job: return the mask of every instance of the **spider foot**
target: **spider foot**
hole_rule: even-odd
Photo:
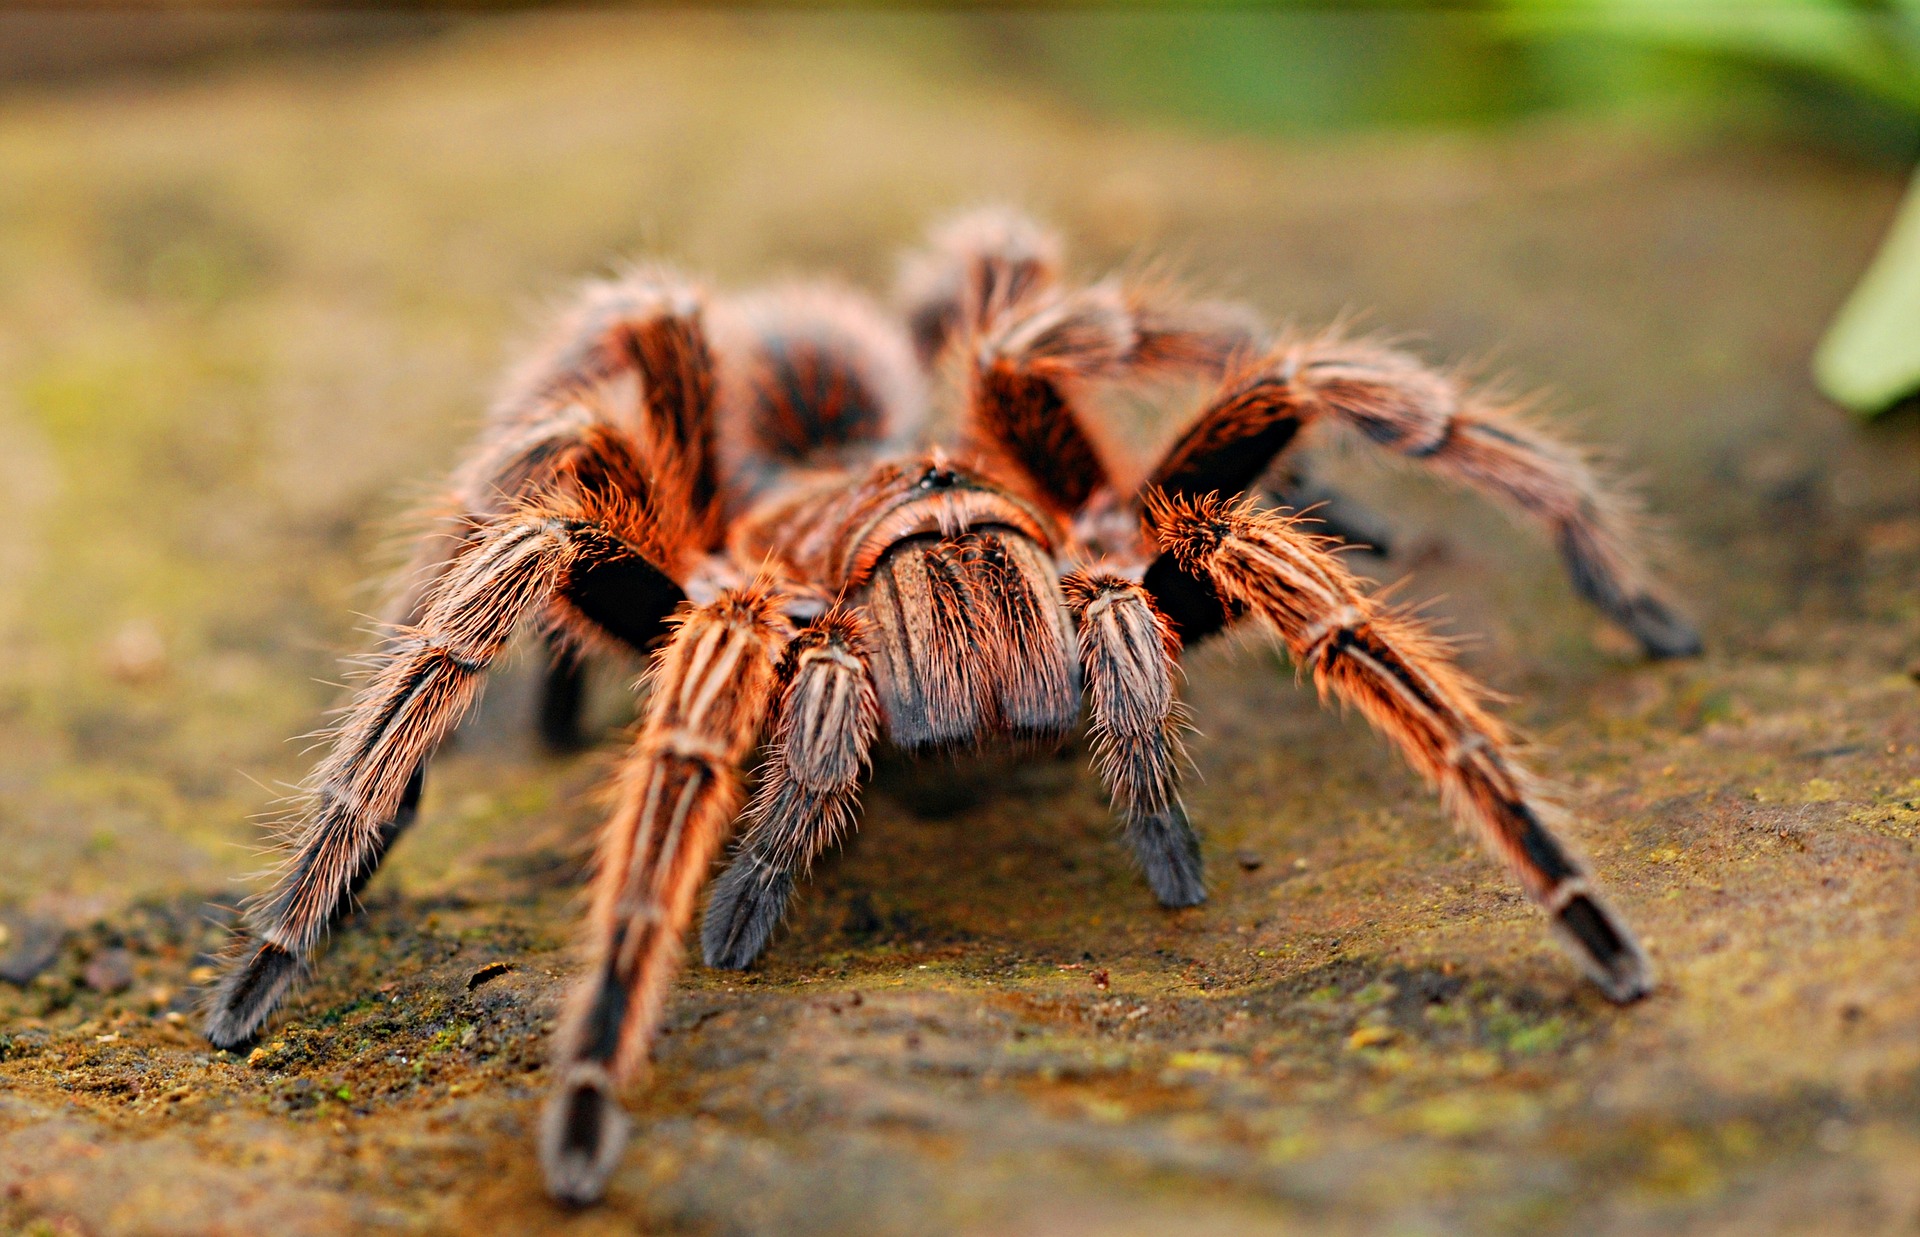
[[[302,966],[297,956],[271,943],[261,943],[251,954],[234,963],[213,992],[204,1025],[205,1036],[217,1049],[230,1050],[245,1046],[255,1039],[261,1026],[297,980]]]
[[[570,1066],[544,1109],[540,1131],[540,1157],[549,1193],[556,1201],[573,1206],[589,1206],[603,1198],[607,1181],[620,1160],[631,1122],[619,1104],[610,1073],[601,1065],[583,1062]]]
[[[1629,930],[1601,903],[1589,893],[1575,893],[1552,918],[1554,928],[1572,947],[1571,951],[1591,978],[1608,998],[1618,1004],[1630,1004],[1650,994],[1655,985],[1651,964]]]
[[[792,873],[765,869],[748,858],[736,861],[715,881],[702,928],[702,947],[705,964],[715,969],[746,970],[765,949],[771,934],[781,921],[795,884]]]
[[[1621,621],[1639,641],[1650,658],[1671,659],[1698,656],[1703,650],[1702,638],[1694,627],[1660,600],[1650,596],[1641,596],[1628,601],[1622,610]]]
[[[1160,811],[1138,815],[1128,822],[1128,837],[1150,887],[1161,904],[1168,908],[1183,908],[1198,905],[1206,900],[1202,860],[1198,840],[1181,805],[1177,802]]]

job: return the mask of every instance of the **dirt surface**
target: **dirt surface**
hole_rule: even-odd
[[[10,523],[0,564],[0,1229],[25,1232],[660,1231],[826,1233],[1913,1232],[1920,1216],[1920,418],[1904,413],[1863,429],[1812,394],[1805,358],[1889,218],[1905,178],[1795,151],[1583,126],[1284,146],[1118,126],[817,24],[536,19],[478,25],[430,43],[166,83],[16,91],[0,113],[0,478]],[[1671,531],[1670,573],[1709,633],[1704,660],[1645,665],[1572,598],[1547,548],[1478,503],[1344,449],[1326,467],[1395,525],[1399,552],[1367,566],[1473,639],[1465,661],[1505,692],[1570,810],[1567,825],[1643,935],[1665,979],[1651,1000],[1620,1011],[1580,981],[1511,885],[1358,721],[1324,712],[1258,642],[1203,650],[1188,669],[1213,900],[1190,912],[1159,911],[1131,870],[1083,757],[881,768],[856,841],[820,870],[757,971],[685,975],[607,1205],[564,1214],[542,1198],[529,1138],[604,758],[549,760],[530,742],[529,658],[498,676],[483,711],[433,769],[423,819],[255,1052],[214,1053],[194,1034],[191,1005],[276,796],[312,759],[298,741],[337,699],[337,654],[361,646],[381,537],[459,450],[509,349],[545,301],[616,254],[664,253],[727,284],[824,267],[877,287],[928,218],[986,196],[1021,200],[1063,224],[1089,270],[1161,252],[1197,281],[1309,324],[1346,312],[1557,393],[1568,423],[1635,472]],[[633,667],[604,667],[593,700],[615,747]]]

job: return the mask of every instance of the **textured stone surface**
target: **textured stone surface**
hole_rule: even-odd
[[[1920,422],[1908,414],[1862,429],[1812,394],[1805,357],[1892,212],[1902,178],[1793,152],[1577,127],[1291,147],[1128,129],[951,77],[816,26],[541,19],[465,29],[436,42],[167,83],[12,96],[0,121],[0,470],[11,526],[0,552],[0,908],[68,934],[52,962],[0,990],[0,1224],[106,1233],[424,1229],[892,1233],[1356,1231],[1909,1231],[1920,1218]],[[1643,933],[1666,981],[1650,1001],[1618,1011],[1580,983],[1504,876],[1451,831],[1435,801],[1358,723],[1322,711],[1258,643],[1205,650],[1188,669],[1213,901],[1166,914],[1130,871],[1083,756],[881,769],[856,841],[818,873],[758,971],[686,975],[606,1208],[565,1215],[541,1198],[529,1138],[602,760],[548,761],[531,748],[526,665],[510,669],[431,778],[423,817],[306,987],[251,1054],[214,1054],[191,1031],[192,996],[279,788],[293,781],[363,620],[371,550],[425,480],[449,464],[529,309],[616,253],[663,252],[729,283],[825,266],[877,286],[927,217],[987,195],[1025,201],[1062,222],[1092,269],[1163,248],[1194,278],[1310,324],[1346,311],[1557,393],[1571,423],[1642,477],[1712,648],[1698,663],[1644,665],[1571,598],[1546,547],[1474,501],[1341,450],[1327,467],[1397,525],[1402,554],[1369,567],[1472,638],[1465,660],[1506,693],[1569,810],[1567,826]],[[624,666],[599,675],[595,708],[609,726],[630,715]],[[1144,443],[1165,425],[1133,415],[1126,433]]]

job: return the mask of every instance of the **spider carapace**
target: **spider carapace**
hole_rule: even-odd
[[[615,806],[599,844],[582,973],[558,1023],[540,1150],[550,1192],[572,1203],[599,1197],[626,1137],[617,1089],[643,1069],[701,886],[739,816],[735,852],[709,897],[701,939],[707,965],[744,969],[765,949],[799,875],[848,828],[877,737],[914,751],[991,739],[1060,740],[1082,721],[1146,882],[1166,907],[1203,901],[1201,849],[1178,796],[1183,722],[1174,682],[1182,650],[1235,623],[1266,628],[1321,688],[1366,716],[1508,867],[1587,975],[1614,1001],[1634,1001],[1652,985],[1644,953],[1547,825],[1539,795],[1482,692],[1418,620],[1373,598],[1337,555],[1338,508],[1301,515],[1295,439],[1338,426],[1503,502],[1550,532],[1580,592],[1658,657],[1696,652],[1697,638],[1661,595],[1636,550],[1631,507],[1573,451],[1498,402],[1392,348],[1359,339],[1269,333],[1246,311],[1180,297],[1157,283],[1067,283],[1053,236],[1015,213],[987,210],[954,220],[903,266],[896,314],[827,284],[710,298],[673,273],[651,268],[590,285],[506,391],[406,575],[387,635],[309,785],[277,880],[252,906],[205,1026],[217,1046],[253,1038],[416,811],[426,760],[478,694],[481,676],[522,624],[539,623],[552,651],[540,724],[556,743],[575,732],[582,655],[652,650],[644,718],[616,772]],[[1100,399],[1114,389],[1176,391],[1176,380],[1209,388],[1203,407],[1151,468],[1131,471],[1099,431]],[[926,441],[927,387],[938,374],[954,392],[959,430],[944,449]],[[750,799],[742,770],[764,745]]]

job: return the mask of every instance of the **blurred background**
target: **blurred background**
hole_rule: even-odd
[[[1549,547],[1474,501],[1330,443],[1321,469],[1394,529],[1394,554],[1362,565],[1467,638],[1467,663],[1504,692],[1576,811],[1574,831],[1648,935],[1673,989],[1627,1022],[1583,997],[1525,909],[1358,725],[1316,712],[1282,660],[1253,648],[1209,650],[1189,667],[1215,903],[1178,923],[1145,912],[1087,775],[993,773],[1000,800],[882,785],[853,852],[825,870],[766,966],[737,991],[696,970],[686,982],[712,1028],[664,1043],[651,1132],[614,1209],[636,1223],[733,1231],[1244,1231],[1281,1221],[1342,1230],[1877,1231],[1920,1215],[1920,897],[1912,877],[1920,785],[1920,207],[1906,206],[1920,145],[1920,5],[1913,0],[1518,0],[1488,4],[948,10],[173,9],[0,12],[0,960],[0,1070],[21,1099],[0,1115],[0,1222],[67,1216],[93,1231],[159,1231],[112,1200],[166,1182],[175,1216],[200,1206],[283,1231],[393,1222],[457,1227],[482,1211],[548,1224],[517,1148],[601,763],[551,761],[528,742],[529,660],[510,666],[430,781],[426,811],[287,1027],[354,1028],[368,991],[423,993],[423,1021],[378,1030],[427,1069],[319,1037],[265,1067],[207,1053],[182,1027],[219,912],[259,864],[257,819],[303,775],[347,653],[365,646],[385,546],[473,433],[501,367],[571,285],[628,257],[665,257],[728,287],[825,269],[884,295],[898,254],[939,217],[982,200],[1016,202],[1062,227],[1080,272],[1153,266],[1302,326],[1344,318],[1532,391],[1649,496],[1671,577],[1709,633],[1704,661],[1647,667],[1570,595]],[[941,1027],[951,1078],[822,1032],[807,984],[860,982],[876,1017]],[[473,1048],[452,1000],[477,952],[513,961],[528,1017]],[[630,666],[605,668],[594,699],[608,727],[630,718]],[[1161,1009],[1135,1023],[1098,1012],[1125,991]],[[1179,408],[1141,420],[1140,447],[1172,432]],[[145,1157],[68,1154],[133,1138]],[[1007,1020],[974,1024],[990,990]]]
[[[933,57],[932,71],[972,68],[1010,87],[1043,92],[1095,110],[1268,135],[1292,135],[1397,127],[1487,127],[1547,114],[1574,113],[1780,133],[1906,166],[1912,159],[1920,97],[1920,36],[1909,0],[1788,0],[1741,4],[1696,0],[1505,0],[1437,6],[1357,0],[1348,4],[1176,5],[1132,7],[960,6],[944,10],[880,7],[856,16],[789,9],[735,14],[748,27],[823,25],[879,50]],[[128,74],[195,74],[273,54],[335,54],[380,43],[430,40],[544,5],[422,6],[344,12],[288,6],[143,6],[137,10],[9,13],[0,70],[9,81],[49,83]]]

